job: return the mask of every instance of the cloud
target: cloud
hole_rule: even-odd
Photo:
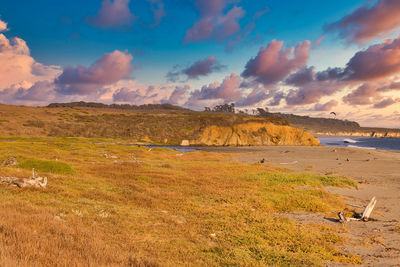
[[[242,74],[243,77],[255,79],[256,81],[265,85],[275,84],[283,79],[292,72],[304,66],[308,60],[309,56],[310,45],[310,41],[305,41],[298,44],[295,49],[289,47],[283,50],[283,41],[272,40],[267,47],[261,47],[257,56],[248,61]]]
[[[126,87],[117,88],[112,95],[112,101],[120,103],[128,103],[137,105],[146,104],[171,103],[169,104],[183,104],[186,100],[186,94],[190,87],[189,85],[175,86],[170,84],[160,85],[149,85],[137,84],[132,81],[128,82],[132,84],[126,84]]]
[[[231,52],[238,44],[243,42],[253,31],[256,27],[256,23],[258,19],[259,19],[271,10],[270,9],[269,7],[265,7],[265,8],[255,12],[253,16],[251,21],[243,27],[243,29],[238,32],[232,39],[228,40],[228,42],[225,48],[226,53],[227,52]],[[257,37],[252,40],[253,43],[258,42],[263,39],[261,35],[258,34]]]
[[[59,93],[68,95],[71,94],[86,95],[99,92],[105,85],[109,85],[119,81],[120,80],[129,78],[132,70],[131,62],[134,57],[130,54],[116,50],[114,52],[105,54],[88,68],[82,66],[72,67],[66,67],[61,75],[55,80],[55,84],[58,86],[57,90]]]
[[[381,82],[376,83],[372,82],[368,83],[364,83],[359,86],[348,94],[343,97],[344,102],[350,105],[373,105],[374,108],[384,108],[396,103],[399,102],[400,99],[394,99],[390,97],[385,97],[384,93],[400,89],[399,82],[393,82],[384,80],[383,83],[390,83],[387,85],[381,86]]]
[[[397,103],[400,102],[400,99],[395,99],[388,97],[390,98],[387,98],[373,105],[375,106],[372,107],[380,109],[385,108],[389,106]]]
[[[240,101],[236,102],[236,106],[242,107],[245,106],[251,106],[256,104],[268,98],[270,96],[263,90],[257,89],[253,89],[246,97],[243,97]]]
[[[179,104],[181,104],[181,101],[185,99],[185,95],[186,93],[190,88],[190,86],[189,85],[186,85],[182,86],[177,86],[168,99],[169,100],[164,101],[164,102],[176,105]]]
[[[321,104],[317,103],[314,107],[314,110],[317,111],[329,111],[331,110],[338,105],[338,101],[334,100],[332,100],[325,103],[326,104]]]
[[[152,28],[158,26],[161,22],[162,18],[166,16],[167,15],[164,8],[164,4],[163,1],[159,0],[147,0],[151,5],[151,9],[153,13],[153,22],[150,26],[150,28]]]
[[[296,72],[290,75],[285,81],[285,83],[289,85],[300,86],[307,84],[313,81],[315,77],[314,67],[303,67],[303,68]]]
[[[221,69],[225,67],[221,65],[216,59],[213,55],[210,56],[202,60],[199,60],[194,63],[189,67],[183,70],[182,72],[187,75],[189,79],[196,79],[200,76],[205,76],[210,74],[213,72],[221,70]]]
[[[93,17],[87,17],[90,24],[96,27],[102,28],[104,29],[117,28],[128,25],[131,25],[134,21],[136,17],[130,10],[129,6],[130,0],[103,0],[100,8],[97,14]]]
[[[339,91],[343,89],[342,84],[335,81],[323,81],[325,82],[314,81],[299,88],[290,90],[285,98],[287,105],[303,105],[312,104],[318,102],[322,97],[326,96],[330,96]]]
[[[336,22],[325,26],[325,31],[330,32],[337,32],[340,38],[346,39],[349,42],[364,43],[375,38],[384,36],[393,32],[400,27],[400,1],[396,0],[378,0],[375,5],[369,6],[364,4],[350,14]]]
[[[0,19],[0,32],[3,32],[8,31],[7,25],[8,24]]]
[[[400,38],[395,39],[386,39],[380,44],[370,46],[366,50],[358,52],[353,56],[347,64],[345,71],[345,78],[351,80],[373,80],[383,78],[400,72]]]
[[[197,79],[202,76],[206,76],[214,72],[219,71],[225,68],[226,67],[222,65],[216,60],[215,56],[212,55],[208,57],[197,61],[188,67],[181,70],[180,71],[179,66],[175,66],[174,69],[169,72],[168,72],[166,76],[168,81],[176,82],[181,77],[179,76],[183,74],[186,75],[188,79]]]
[[[193,108],[204,107],[205,100],[212,100],[225,103],[238,101],[242,99],[242,92],[239,88],[242,80],[238,74],[233,73],[229,76],[225,77],[222,83],[213,83],[207,86],[202,86],[201,90],[197,90],[193,91],[189,99],[185,105]]]
[[[0,33],[0,90],[9,88],[14,85],[18,86],[18,84],[25,83],[27,86],[41,80],[51,80],[60,73],[60,67],[56,66],[46,66],[38,62],[36,62],[34,58],[30,56],[30,50],[27,44],[23,39],[16,37],[8,38],[3,34]]]
[[[200,18],[191,28],[187,30],[184,40],[184,44],[189,43],[203,41],[209,39],[214,39],[218,41],[224,41],[228,37],[236,33],[240,30],[240,26],[238,22],[245,14],[245,12],[241,7],[233,6],[226,14],[222,13],[225,8],[231,1],[225,0],[195,0],[195,6],[200,14]]]

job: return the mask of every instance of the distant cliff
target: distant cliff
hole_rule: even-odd
[[[278,117],[287,120],[293,126],[300,128],[317,136],[343,136],[366,137],[385,137],[400,138],[400,129],[374,128],[365,127],[361,127],[357,122],[352,121],[329,118],[315,118],[307,116],[301,116],[292,114],[274,113],[266,113],[267,118],[269,116]]]

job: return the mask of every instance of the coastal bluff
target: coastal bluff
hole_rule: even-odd
[[[74,137],[97,138],[109,138],[118,139],[122,142],[129,143],[145,143],[161,145],[177,145],[226,146],[297,145],[307,146],[314,145],[319,145],[319,141],[306,130],[291,126],[286,119],[275,117],[252,116],[245,114],[238,114],[223,112],[201,112],[189,110],[170,105],[125,106],[83,103],[72,104],[59,104],[46,107],[29,107],[5,105],[0,105],[0,127],[3,137]]]
[[[192,145],[223,146],[252,146],[275,145],[288,145],[311,146],[319,145],[318,139],[314,137],[306,131],[291,126],[283,125],[276,125],[271,123],[253,122],[248,122],[235,125],[231,127],[213,125],[206,128],[204,130],[200,137],[196,140],[190,141],[191,146]]]

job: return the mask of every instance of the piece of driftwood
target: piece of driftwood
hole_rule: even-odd
[[[377,201],[376,202],[376,197],[373,197],[369,203],[364,210],[362,214],[361,219],[364,221],[368,221],[370,215],[375,206]]]
[[[0,177],[0,183],[4,183],[21,188],[28,187],[36,187],[45,188],[47,184],[47,177],[35,177],[35,172],[33,168],[32,170],[32,176],[28,178],[5,177]]]
[[[360,218],[352,218],[354,217],[347,218],[344,214],[343,212],[338,212],[339,221],[342,223],[346,223],[352,221],[368,221],[369,218],[377,202],[376,197],[373,197],[365,208]]]

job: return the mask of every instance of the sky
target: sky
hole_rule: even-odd
[[[270,0],[260,1],[238,0],[92,0],[86,1],[36,0],[2,0],[0,7],[0,103],[8,104],[40,106],[55,102],[88,101],[108,103],[148,104],[169,103],[196,110],[232,102],[239,110],[249,110],[259,107],[267,107],[271,111],[329,118],[334,111],[339,119],[355,120],[363,126],[400,128],[400,0],[307,0]]]

